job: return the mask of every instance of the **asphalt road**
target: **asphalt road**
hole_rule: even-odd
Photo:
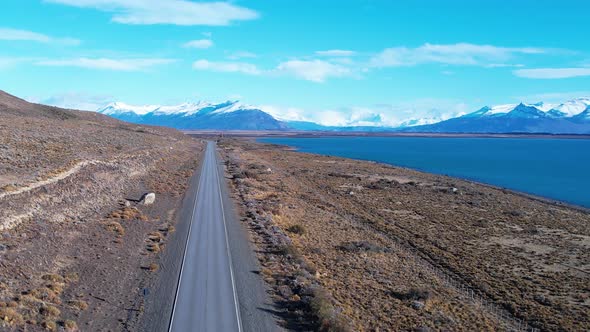
[[[200,176],[196,198],[194,202],[187,240],[170,323],[169,331],[274,331],[279,330],[271,314],[272,310],[263,283],[256,274],[257,266],[252,248],[248,244],[246,232],[236,220],[226,186],[222,176],[222,170],[217,157],[215,143],[208,142]]]

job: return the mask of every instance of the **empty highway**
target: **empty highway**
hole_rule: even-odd
[[[271,331],[278,330],[269,312],[268,300],[260,279],[252,272],[256,265],[252,250],[248,245],[247,236],[235,219],[234,214],[227,211],[232,209],[218,161],[215,142],[208,142],[204,158],[195,201],[193,206],[188,234],[169,327],[169,331]],[[232,258],[232,250],[236,256]]]

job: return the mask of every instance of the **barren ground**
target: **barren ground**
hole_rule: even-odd
[[[285,148],[242,140],[227,139],[220,143],[237,199],[244,204],[243,214],[260,249],[259,254],[265,280],[273,287],[277,304],[283,307],[284,325],[295,329],[330,328],[330,318],[338,316],[338,329],[366,331],[389,330],[425,331],[432,330],[472,331],[488,330],[492,331],[527,326],[549,331],[567,330],[578,331],[590,329],[590,214],[584,211],[527,197],[507,191],[453,178],[368,162],[293,152]],[[329,309],[319,306],[309,285],[324,292],[323,299],[333,305]]]
[[[0,91],[0,330],[107,331],[136,330],[142,315],[144,290],[150,288],[159,272],[160,254],[174,230],[177,209],[196,168],[203,144],[197,140],[168,129],[130,125],[93,113],[64,110],[25,102]],[[146,192],[156,193],[155,204],[146,206],[136,201]]]

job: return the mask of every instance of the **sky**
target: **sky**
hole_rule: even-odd
[[[310,120],[330,125],[365,124],[378,121],[392,126],[411,119],[438,120],[474,111],[486,105],[525,102],[562,102],[572,98],[590,96],[590,27],[588,20],[590,1],[582,0],[445,0],[274,0],[197,1],[181,0],[2,0],[0,7],[0,89],[32,101],[72,108],[94,110],[113,101],[135,104],[176,104],[184,102],[237,100],[257,106],[283,119]]]

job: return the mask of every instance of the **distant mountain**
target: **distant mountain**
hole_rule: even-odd
[[[562,134],[590,134],[590,98],[578,98],[559,105],[554,105],[541,103],[533,104],[513,104],[490,107],[486,106],[470,114],[433,124],[399,129],[400,131],[409,132],[459,133],[539,133]]]
[[[401,122],[397,127],[379,126],[381,115],[373,115],[359,124],[368,123],[372,125],[328,126],[308,121],[289,121],[278,119],[257,107],[245,105],[234,100],[216,104],[204,102],[194,103],[186,103],[174,106],[161,106],[157,105],[135,106],[117,102],[108,105],[97,112],[125,121],[142,124],[166,126],[186,130],[210,129],[215,130],[288,130],[311,131],[372,132],[393,132],[474,133],[540,133],[563,134],[590,134],[590,98],[579,98],[560,104],[537,103],[533,104],[509,104],[493,106],[486,106],[474,112],[462,116],[439,122],[435,118],[411,119]]]
[[[175,106],[161,106],[157,105],[135,106],[119,102],[112,103],[97,111],[98,112],[124,121],[142,124],[166,126],[184,130],[210,129],[215,130],[285,130],[289,128],[285,123],[274,118],[270,115],[254,107],[241,104],[236,101],[228,101],[223,103],[215,104],[202,102],[196,103],[186,103]]]

